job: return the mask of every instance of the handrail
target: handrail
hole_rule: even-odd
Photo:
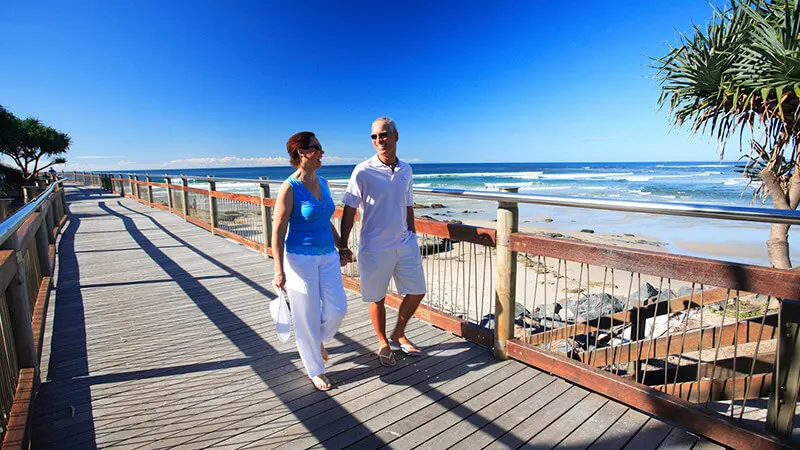
[[[25,222],[32,212],[38,209],[44,201],[55,189],[59,184],[63,183],[64,179],[60,179],[51,184],[49,188],[37,196],[36,199],[30,202],[0,223],[0,243],[5,242],[11,235],[15,233],[20,226]]]
[[[516,193],[444,188],[431,188],[413,187],[414,194],[494,201],[510,202],[567,207],[675,216],[742,221],[746,222],[773,223],[800,225],[800,211],[738,206],[731,206],[691,203],[653,202],[630,200],[617,200],[594,198],[576,198]],[[191,179],[197,181],[229,181],[258,184],[281,184],[283,180],[260,180],[177,175],[165,175],[156,176],[167,178]],[[332,187],[345,188],[347,183],[329,182]],[[144,176],[137,174],[123,174],[128,175]]]

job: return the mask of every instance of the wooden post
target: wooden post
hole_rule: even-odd
[[[54,243],[56,236],[54,232],[54,229],[57,223],[57,219],[55,218],[57,209],[58,195],[56,191],[52,193],[50,199],[42,210],[44,217],[45,226],[47,233],[48,243]]]
[[[34,200],[38,194],[42,192],[42,188],[35,186],[23,186],[24,194],[24,203],[28,203]]]
[[[148,173],[145,178],[146,178],[147,186],[147,198],[148,204],[151,208],[154,202],[153,191],[153,189],[151,175],[150,177]]]
[[[188,192],[186,189],[188,186],[188,181],[185,175],[181,175],[182,195],[182,206],[184,219],[186,222],[188,215]]]
[[[211,229],[212,236],[215,234],[215,229],[218,225],[217,204],[217,199],[213,196],[213,192],[216,191],[216,181],[212,179],[208,180],[209,186],[208,191],[209,189],[209,222]],[[213,175],[209,175],[209,178],[213,178]]]
[[[167,185],[168,203],[168,209],[171,213],[174,208],[173,200],[172,195],[171,182],[171,178],[169,177],[165,177],[165,181]]]
[[[47,230],[47,221],[45,216],[45,212],[42,208],[40,211],[40,221],[35,235],[35,239],[40,267],[41,276],[52,276],[52,268],[49,256],[49,245],[50,241]]]
[[[800,387],[800,301],[783,299],[779,309],[777,348],[767,413],[767,430],[786,436],[792,436],[793,421]]]
[[[119,184],[120,188],[120,194],[123,198],[125,196],[124,179],[123,175],[121,174],[119,174],[119,178],[120,180]]]
[[[141,199],[140,185],[138,183],[139,179],[139,175],[131,175],[132,179],[131,181],[132,185],[132,193],[134,198],[138,200]]]
[[[501,201],[498,206],[497,215],[497,239],[496,250],[497,254],[495,316],[495,327],[494,334],[495,338],[494,355],[496,359],[508,359],[506,344],[508,340],[513,338],[514,330],[514,320],[516,289],[517,252],[510,251],[510,235],[518,231],[519,215],[517,202],[505,202]],[[516,193],[519,189],[516,187],[500,187],[502,192]]]
[[[8,306],[18,362],[20,368],[33,368],[38,366],[38,358],[34,343],[32,325],[32,312],[26,286],[24,259],[24,253],[20,247],[19,236],[15,233],[0,246],[0,248],[14,250],[17,272],[7,288],[6,293],[6,301]]]
[[[269,177],[258,177],[263,182],[260,184],[261,206],[262,232],[264,235],[264,251],[265,255],[269,255],[269,248],[271,248],[272,214],[272,208],[268,206],[265,200],[270,197],[270,189],[269,185],[266,181]]]
[[[59,194],[61,210],[63,215],[66,215],[68,211],[66,199],[65,194],[65,189],[63,183],[60,187],[59,191],[60,195]],[[58,217],[59,221],[60,221],[61,217]]]
[[[8,217],[9,213],[8,212],[10,204],[12,200],[13,199],[7,198],[3,198],[1,199],[0,200],[0,221],[4,220]]]
[[[130,194],[133,198],[137,197],[137,193],[136,186],[134,182],[134,176],[129,174],[128,176],[127,174],[129,181],[129,187]]]

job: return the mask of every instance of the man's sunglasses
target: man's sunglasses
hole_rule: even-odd
[[[298,150],[305,150],[322,151],[322,146],[319,144],[314,144],[316,145],[311,145],[307,147],[302,147]]]
[[[383,132],[376,134],[372,134],[371,137],[372,140],[382,139],[387,137],[389,133],[387,132]]]

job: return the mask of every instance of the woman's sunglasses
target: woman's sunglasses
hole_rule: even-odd
[[[307,147],[303,147],[299,148],[299,150],[304,151],[322,151],[323,149],[321,145],[319,144],[314,144],[316,145],[311,145]]]

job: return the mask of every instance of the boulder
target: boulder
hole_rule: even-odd
[[[565,312],[565,318],[569,321],[579,321],[596,320],[598,317],[610,315],[624,310],[625,305],[624,301],[609,294],[605,293],[603,294],[582,295],[579,301],[572,300],[568,300],[564,306]]]

